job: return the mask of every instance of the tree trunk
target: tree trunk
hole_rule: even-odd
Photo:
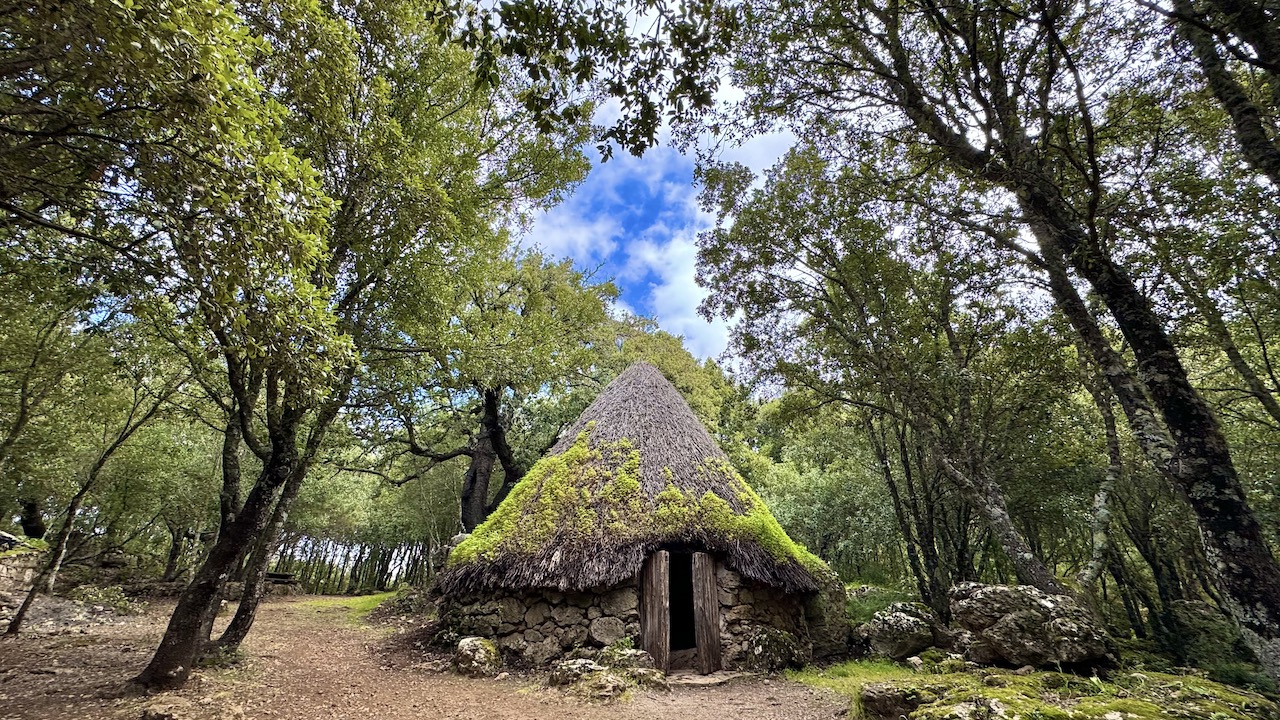
[[[1112,404],[1113,400],[1104,383],[1091,375],[1085,378],[1085,384],[1102,418],[1108,457],[1108,466],[1104,477],[1095,493],[1092,512],[1091,555],[1076,579],[1084,592],[1089,593],[1105,568],[1110,542],[1109,530],[1111,523],[1110,498],[1118,482],[1123,469],[1123,460],[1116,419]]]
[[[1178,33],[1191,50],[1196,62],[1205,76],[1206,84],[1231,119],[1235,136],[1244,157],[1251,166],[1268,177],[1273,185],[1280,186],[1280,149],[1268,133],[1265,114],[1251,98],[1218,50],[1217,43],[1211,32],[1201,25],[1201,15],[1190,0],[1174,0],[1173,9],[1186,20],[1176,21]],[[1246,27],[1263,32],[1272,24],[1264,19],[1261,24],[1247,23]],[[1251,43],[1255,51],[1264,51],[1266,43]],[[1258,16],[1266,19],[1266,13],[1259,8]],[[1246,6],[1250,3],[1232,3],[1236,6]],[[1228,13],[1228,18],[1238,13]]]
[[[278,443],[276,456],[270,459],[235,519],[224,528],[190,584],[180,596],[160,644],[150,662],[133,682],[147,689],[165,689],[179,687],[186,681],[198,656],[208,639],[208,630],[216,614],[221,590],[248,548],[266,525],[272,510],[275,491],[287,482],[297,463],[290,438]]]
[[[44,521],[40,502],[36,500],[23,500],[22,505],[20,523],[25,536],[35,539],[42,539],[47,532],[47,527]]]
[[[244,587],[235,615],[217,642],[218,647],[224,650],[233,650],[239,647],[252,627],[258,607],[265,594],[266,586],[265,578],[270,560],[278,545],[292,505],[298,494],[306,470],[299,468],[285,485],[267,526],[249,560]]]
[[[1024,536],[1014,525],[1008,513],[1003,494],[995,483],[986,478],[971,478],[962,472],[947,458],[939,452],[939,461],[945,474],[952,480],[961,494],[983,518],[1001,547],[1012,563],[1019,582],[1033,586],[1049,594],[1062,595],[1069,594],[1050,570],[1036,555]]]
[[[36,598],[42,591],[51,592],[61,565],[66,555],[70,536],[81,505],[92,484],[91,478],[73,497],[67,507],[62,524],[57,534],[54,545],[40,573],[35,579],[25,598],[6,628],[5,635],[15,636],[19,633],[27,615]]]
[[[179,562],[185,545],[186,529],[174,526],[170,526],[171,543],[161,581],[170,582],[176,578]]]

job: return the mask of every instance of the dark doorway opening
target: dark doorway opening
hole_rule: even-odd
[[[672,552],[670,556],[669,571],[669,606],[670,650],[673,654],[678,651],[691,650],[697,648],[697,639],[695,627],[694,592],[692,554]]]

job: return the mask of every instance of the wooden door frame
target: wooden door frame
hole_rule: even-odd
[[[641,648],[653,657],[656,668],[666,673],[670,671],[670,552],[660,549],[646,559],[640,578],[640,604]],[[719,670],[722,664],[719,597],[715,557],[703,552],[693,552],[691,562],[694,622],[699,672],[706,674]]]
[[[658,550],[646,559],[641,576],[641,648],[653,657],[656,668],[667,674],[670,669],[670,590],[669,586],[670,558],[668,551]]]
[[[703,675],[718,671],[721,667],[720,609],[715,559],[707,553],[694,552],[692,560],[694,620],[699,670]]]

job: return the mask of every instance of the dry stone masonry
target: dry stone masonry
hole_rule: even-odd
[[[620,586],[584,592],[529,591],[444,600],[441,617],[448,634],[442,640],[468,636],[490,637],[506,658],[532,666],[547,666],[557,660],[573,657],[580,648],[606,648],[628,639],[634,647],[640,644],[640,587],[638,577]],[[727,668],[775,669],[805,664],[812,658],[813,646],[806,623],[805,598],[744,579],[739,573],[718,562],[716,573],[720,611],[720,633],[723,662]]]
[[[461,598],[444,606],[442,616],[445,626],[458,635],[473,635],[491,638],[506,657],[535,666],[544,666],[553,660],[569,656],[575,648],[591,647],[602,648],[616,643],[623,638],[639,639],[638,583],[630,583],[619,587],[592,592],[527,591],[497,596]]]

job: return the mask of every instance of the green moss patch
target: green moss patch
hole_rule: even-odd
[[[1107,680],[1050,672],[1040,672],[1023,675],[1001,670],[923,674],[888,662],[850,662],[823,669],[809,669],[788,673],[788,677],[808,685],[829,689],[850,697],[852,718],[867,718],[859,702],[864,685],[886,683],[923,702],[908,716],[913,720],[943,720],[959,717],[1016,717],[1028,720],[1264,720],[1280,718],[1280,707],[1263,697],[1198,677],[1157,673],[1124,673]]]
[[[48,543],[42,539],[26,538],[21,538],[20,543],[16,546],[7,550],[0,552],[0,558],[4,558],[37,553],[47,551],[49,547]]]
[[[730,542],[753,542],[779,563],[795,562],[816,576],[827,576],[831,572],[821,560],[790,539],[759,497],[730,465],[722,460],[708,459],[697,468],[710,486],[727,488],[720,493],[708,490],[698,495],[677,486],[667,471],[667,486],[651,498],[644,491],[640,475],[641,453],[625,440],[592,446],[588,439],[593,426],[588,426],[568,449],[540,460],[513,489],[498,509],[449,555],[448,567],[497,558],[500,554],[533,555],[554,542],[579,542],[615,546],[640,541],[659,541],[684,539],[701,535],[714,536]]]

